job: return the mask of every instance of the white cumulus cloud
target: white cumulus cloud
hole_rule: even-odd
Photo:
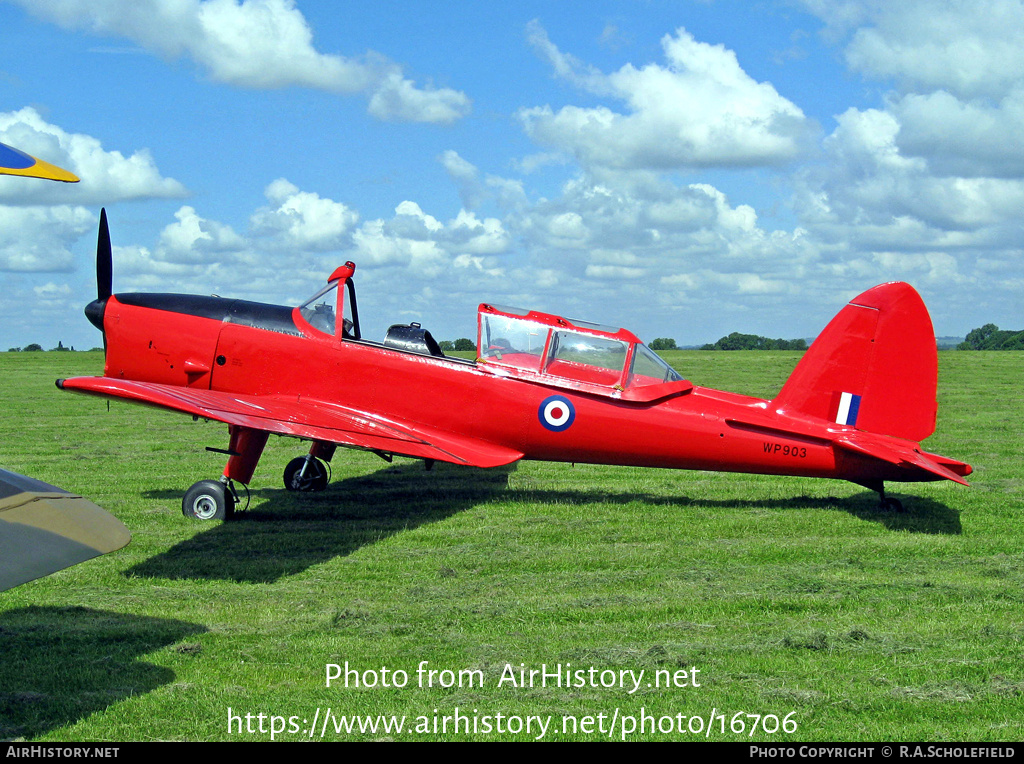
[[[265,189],[265,195],[273,206],[261,208],[251,216],[250,224],[256,236],[266,236],[278,246],[302,250],[319,251],[338,250],[348,245],[350,231],[358,221],[359,214],[342,203],[323,198],[316,193],[303,191],[283,178],[274,181]]]
[[[191,206],[183,206],[175,214],[177,222],[166,226],[161,233],[155,253],[157,259],[171,263],[206,263],[223,261],[230,253],[239,251],[245,247],[245,241],[228,226],[200,217]]]
[[[421,88],[402,74],[401,66],[375,53],[359,58],[318,52],[313,43],[313,31],[292,0],[13,0],[33,14],[66,28],[87,30],[95,34],[119,36],[132,40],[144,49],[171,61],[185,56],[195,62],[212,80],[240,87],[261,89],[301,86],[345,94],[364,93],[370,100],[370,113],[379,119],[449,124],[470,113],[471,101],[464,93],[448,88]]]
[[[666,64],[626,65],[612,74],[604,74],[559,51],[536,22],[530,26],[530,41],[560,76],[592,94],[624,103],[621,111],[604,104],[594,107],[566,106],[556,111],[550,105],[524,109],[518,114],[529,136],[538,142],[570,153],[587,167],[666,170],[720,166],[754,166],[791,161],[804,152],[815,129],[796,105],[780,95],[770,83],[754,81],[741,67],[734,52],[721,45],[701,43],[683,28],[661,40]]]
[[[902,88],[916,91],[945,89],[961,98],[996,97],[1024,75],[1024,6],[1015,0],[907,0],[903,2],[812,3],[810,7],[831,24],[857,18],[858,24],[846,47],[846,60],[852,68],[874,78],[895,80]],[[847,13],[837,18],[837,10],[847,6]]]
[[[0,271],[17,272],[68,272],[72,270],[74,261],[71,246],[87,232],[94,229],[95,219],[91,213],[83,207],[61,205],[48,207],[38,206],[16,207],[0,206]]]

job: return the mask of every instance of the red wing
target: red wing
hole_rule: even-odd
[[[311,440],[319,440],[347,446],[481,467],[494,467],[511,463],[523,457],[522,453],[506,447],[415,423],[390,420],[384,417],[321,400],[289,396],[254,396],[101,377],[80,377],[58,381],[58,386],[65,390],[125,399],[253,429]]]

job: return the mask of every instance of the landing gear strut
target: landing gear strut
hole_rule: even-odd
[[[185,494],[182,504],[183,514],[190,519],[201,520],[228,520],[233,516],[238,500],[235,484],[247,485],[250,481],[268,438],[268,432],[235,425],[229,425],[229,446],[227,450],[207,449],[229,454],[229,459],[220,480],[204,480],[193,485]],[[327,487],[330,477],[329,470],[325,462],[330,462],[336,449],[336,444],[315,440],[307,455],[292,460],[284,471],[284,485],[290,491],[322,491]]]
[[[245,485],[249,483],[268,437],[267,432],[229,424],[229,447],[225,452],[230,456],[220,480],[206,480],[195,483],[185,494],[182,504],[183,514],[190,519],[201,520],[228,520],[233,516],[238,497],[234,487],[236,482]]]

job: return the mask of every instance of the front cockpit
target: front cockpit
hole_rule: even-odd
[[[328,280],[328,284],[299,306],[296,311],[298,317],[318,333],[333,336],[340,335],[345,339],[360,339],[360,331],[354,283],[352,277],[355,270],[355,263],[347,262],[344,266],[338,267]],[[337,319],[339,313],[343,318],[339,328]]]
[[[322,333],[333,336],[336,328],[336,315],[334,307],[336,300],[337,283],[335,282],[320,290],[299,307],[300,316],[312,327]]]

